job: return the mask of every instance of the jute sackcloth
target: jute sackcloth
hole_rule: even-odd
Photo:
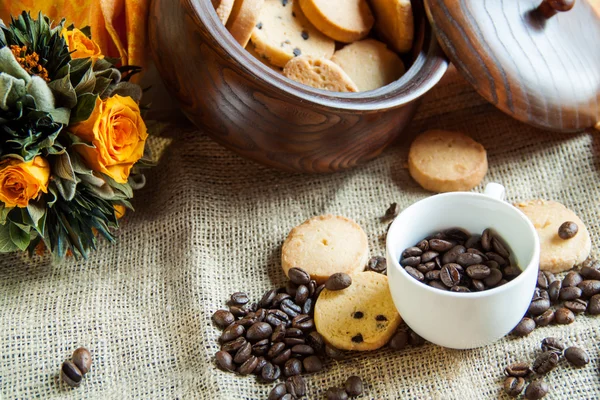
[[[175,129],[168,134],[173,140],[165,150],[159,165],[149,172],[147,186],[133,199],[137,212],[126,215],[115,246],[102,241],[97,252],[86,261],[69,260],[54,266],[48,257],[29,258],[21,254],[3,255],[0,261],[0,392],[5,399],[265,399],[273,385],[258,384],[253,376],[243,378],[216,369],[214,360],[219,332],[210,321],[212,313],[223,306],[231,293],[242,290],[257,300],[265,290],[285,282],[280,266],[280,246],[291,228],[312,216],[329,213],[345,215],[357,221],[369,235],[371,255],[383,255],[386,225],[378,220],[392,201],[403,208],[430,195],[412,181],[405,166],[410,138],[427,129],[454,129],[470,134],[488,149],[490,170],[484,182],[500,182],[507,187],[509,201],[539,198],[558,200],[572,209],[586,222],[592,237],[596,257],[600,232],[599,213],[600,134],[559,134],[533,129],[504,115],[476,94],[464,81],[452,73],[427,96],[406,137],[400,140],[374,161],[352,170],[330,175],[293,174],[272,170],[244,159],[224,149],[193,128]],[[459,352],[431,345],[395,352],[385,349],[373,352],[349,354],[343,361],[329,361],[322,372],[308,376],[309,399],[322,399],[328,386],[341,385],[349,375],[360,375],[366,384],[364,399],[483,399],[506,398],[501,389],[504,367],[511,362],[534,360],[542,337],[553,336],[586,349],[593,360],[584,368],[574,368],[564,362],[545,378],[551,390],[548,399],[599,399],[600,318],[579,316],[572,325],[538,328],[528,338],[507,338],[484,348]],[[58,383],[59,366],[79,346],[87,346],[93,354],[93,367],[78,389],[70,389]]]

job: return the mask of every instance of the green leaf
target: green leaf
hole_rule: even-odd
[[[75,173],[68,153],[65,152],[57,156],[51,157],[52,165],[52,170],[55,175],[63,179],[74,182],[75,180]]]
[[[101,174],[103,179],[114,189],[116,189],[120,191],[128,198],[132,198],[133,196],[133,191],[130,185],[127,183],[124,184],[116,182],[116,181],[107,175],[103,174]]]
[[[80,58],[74,59],[70,62],[70,76],[72,85],[75,87],[79,84],[82,79],[86,74],[92,67],[92,62],[90,58]]]
[[[48,84],[54,95],[56,100],[57,106],[62,106],[70,109],[76,106],[77,102],[77,94],[71,83],[70,76],[68,72],[63,78],[52,81]],[[67,71],[69,67],[67,64]]]
[[[92,175],[93,171],[87,167],[77,152],[72,154],[70,154],[70,158],[72,167],[74,172],[79,175]]]
[[[26,84],[31,80],[31,76],[25,71],[17,61],[10,48],[7,46],[0,49],[0,70],[15,78],[24,80]]]
[[[34,227],[40,234],[43,234],[43,225],[40,225],[45,216],[46,212],[46,203],[41,199],[37,201],[30,201],[26,209],[30,217]]]
[[[90,93],[93,91],[96,84],[96,78],[93,72],[91,66],[83,76],[80,81],[75,88],[77,95],[79,96],[85,93]]]
[[[22,251],[26,250],[29,245],[30,241],[30,235],[15,225],[10,223],[9,227],[9,231],[10,239],[17,248]]]
[[[93,93],[98,95],[102,98],[109,87],[112,81],[109,79],[104,77],[98,76],[96,78],[96,84],[93,90]]]
[[[119,95],[123,97],[130,97],[137,103],[139,103],[142,97],[142,90],[140,86],[129,82],[122,82],[111,88],[109,96]]]
[[[76,107],[72,111],[71,115],[70,124],[84,121],[88,119],[94,110],[96,102],[98,96],[90,93],[86,93],[78,97],[78,101]]]
[[[6,207],[5,204],[0,202],[0,225],[4,225],[6,223],[8,214],[12,211],[14,207]]]
[[[55,109],[55,100],[52,92],[47,83],[41,78],[37,76],[33,76],[27,85],[27,93],[33,97],[36,105],[36,109],[41,111],[48,112]]]
[[[7,253],[19,250],[19,247],[16,246],[11,239],[10,234],[10,226],[13,226],[9,223],[4,225],[0,225],[0,253]]]
[[[4,73],[0,73],[0,109],[7,111],[26,95],[26,86],[24,81],[20,79],[15,78],[8,74]],[[0,68],[1,71],[1,65]]]
[[[57,108],[53,110],[49,111],[49,115],[53,118],[54,122],[56,122],[60,124],[67,125],[69,124],[70,116],[70,109],[63,107],[59,108]]]
[[[72,181],[62,179],[56,176],[51,177],[50,187],[55,188],[57,193],[66,201],[71,201],[76,193],[76,187],[77,183]]]

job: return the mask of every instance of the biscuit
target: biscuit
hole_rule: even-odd
[[[424,189],[435,192],[468,191],[475,187],[483,180],[488,168],[487,156],[486,151],[482,145],[462,133],[438,130],[430,130],[418,136],[411,145],[408,158],[409,173]]]
[[[405,70],[404,64],[397,54],[388,49],[385,44],[373,39],[368,39],[350,44],[335,52],[331,60],[340,66],[348,75],[357,86],[360,91],[364,91],[373,90],[389,84],[397,80],[404,74]]]
[[[308,19],[316,28],[329,37],[340,42],[350,43],[361,39],[367,36],[374,24],[374,18],[372,13],[366,0],[299,0],[301,8]]]
[[[282,247],[282,267],[286,276],[291,268],[296,267],[305,270],[315,280],[320,284],[325,282],[329,276],[337,272],[342,272],[350,274],[364,270],[368,257],[368,243],[367,236],[361,227],[350,219],[340,216],[326,215],[314,217],[297,226],[291,230]]]
[[[249,43],[246,47],[245,49],[254,57],[271,69],[281,74],[282,72],[282,68],[272,65],[267,58],[257,53],[253,44]]]
[[[336,64],[329,60],[322,58],[314,58],[306,56],[302,56],[290,60],[286,65],[283,71],[285,76],[296,81],[312,87],[324,90],[340,92],[357,92],[358,88],[343,70]]]
[[[381,38],[394,50],[402,53],[407,52],[411,49],[414,37],[414,21],[411,4],[411,0],[371,0],[371,5],[376,20],[374,28]]]
[[[243,47],[245,47],[249,41],[255,26],[258,22],[262,6],[264,5],[264,0],[236,0],[227,22],[226,27],[238,43]]]
[[[575,213],[558,202],[541,200],[531,200],[515,204],[532,222],[538,234],[540,242],[540,269],[554,273],[566,271],[583,262],[589,256],[591,249],[591,241],[589,233],[585,225]],[[560,225],[567,221],[574,221],[579,227],[578,233],[571,239],[564,240],[559,237],[558,232]]]
[[[352,274],[352,285],[342,291],[332,291],[324,289],[319,296],[315,305],[314,319],[317,330],[329,344],[337,348],[345,350],[375,350],[385,345],[395,332],[401,322],[401,318],[394,305],[389,288],[387,276],[370,271]]]
[[[234,0],[211,0],[217,14],[219,18],[224,25],[226,24],[228,20],[234,5]]]
[[[335,49],[335,42],[317,30],[305,17],[297,2],[277,0],[266,0],[260,15],[259,21],[253,31],[251,39],[258,53],[269,59],[270,63],[283,68],[291,58],[303,55],[330,59]]]

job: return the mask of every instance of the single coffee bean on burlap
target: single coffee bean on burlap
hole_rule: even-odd
[[[247,343],[246,339],[242,336],[239,337],[231,341],[225,343],[221,346],[221,350],[229,352],[235,352],[245,344]]]
[[[564,301],[577,299],[581,297],[582,293],[582,289],[578,287],[564,287],[560,290],[559,299]]]
[[[546,351],[537,356],[532,366],[532,370],[537,374],[542,375],[548,373],[558,365],[559,359],[558,355],[553,351]]]
[[[256,356],[252,356],[241,365],[240,366],[237,371],[240,375],[247,375],[252,374],[255,369],[258,363],[258,359]]]
[[[247,294],[242,292],[236,292],[231,295],[230,300],[233,305],[243,305],[249,302],[249,298]]]
[[[536,325],[533,319],[526,317],[521,320],[513,330],[511,334],[521,337],[529,335],[535,329]]]
[[[571,221],[567,221],[560,225],[560,226],[558,230],[558,235],[561,239],[566,240],[570,239],[574,237],[575,237],[578,232],[578,226],[575,222]]]
[[[462,277],[459,268],[458,264],[451,263],[443,266],[440,272],[440,280],[448,287],[457,286],[460,282]]]
[[[550,309],[549,309],[542,313],[542,314],[538,315],[533,318],[535,323],[537,327],[547,326],[551,324],[554,320],[554,310]]]
[[[259,356],[266,355],[270,347],[269,341],[268,339],[264,339],[264,340],[259,341],[252,345],[252,350],[253,354]]]
[[[582,367],[588,364],[590,360],[589,356],[586,351],[578,347],[572,346],[564,351],[565,358],[573,365],[577,367]]]
[[[390,204],[390,205],[386,210],[384,216],[381,217],[381,220],[384,221],[390,220],[396,217],[399,213],[400,209],[397,203],[396,204],[395,202]]]
[[[307,272],[300,268],[292,267],[288,272],[288,277],[291,282],[297,285],[308,285],[310,281],[310,276]]]
[[[498,269],[492,268],[490,268],[490,273],[483,281],[485,285],[491,288],[495,287],[502,279],[503,277],[502,271]]]
[[[530,383],[525,392],[525,398],[528,400],[537,400],[541,399],[546,396],[549,391],[548,385],[541,379],[537,379]]]
[[[466,247],[461,245],[456,245],[458,246],[455,246],[447,252],[443,254],[442,259],[442,264],[455,263],[459,255],[465,253],[466,251]]]
[[[561,307],[555,311],[555,322],[558,324],[563,324],[561,325],[570,324],[575,321],[575,314],[570,310],[564,307]]]
[[[376,256],[370,259],[367,264],[367,270],[373,271],[379,273],[386,271],[387,267],[386,257]],[[421,250],[421,255],[423,251],[420,249],[418,250]]]
[[[297,400],[297,398],[291,394],[289,393],[285,394],[283,397],[282,396],[280,400]]]
[[[525,380],[521,377],[516,377],[510,376],[505,379],[504,384],[504,390],[506,394],[512,397],[517,397],[523,390],[525,386]]]
[[[508,365],[505,369],[505,373],[507,376],[518,377],[525,377],[531,374],[531,370],[529,366],[529,364],[522,362],[518,362]]]
[[[541,347],[542,351],[547,352],[549,351],[557,353],[560,356],[565,348],[563,343],[558,339],[553,337],[548,337],[543,339],[541,343]]]
[[[482,264],[475,264],[468,267],[467,266],[466,272],[469,277],[473,279],[482,280],[486,278],[490,275],[491,271],[492,270],[488,267]]]
[[[348,395],[344,389],[332,387],[333,388],[329,388],[326,392],[326,399],[329,400],[346,400],[348,399]]]
[[[321,359],[318,356],[313,355],[306,357],[303,361],[303,366],[305,371],[309,373],[317,372],[321,371],[323,367]]]
[[[236,324],[233,325],[231,325],[224,330],[220,337],[220,341],[223,342],[228,342],[237,338],[245,334],[245,329],[242,325]]]
[[[562,288],[562,283],[560,280],[556,280],[549,285],[548,292],[551,303],[554,303],[558,302],[561,288]]]
[[[434,260],[435,260],[435,258],[439,256],[439,253],[434,251],[430,251],[432,250],[425,252],[420,256],[420,263],[428,263]]]
[[[563,288],[576,286],[583,281],[583,278],[578,272],[574,271],[570,271],[564,278],[562,282],[562,286]]]
[[[230,372],[235,370],[235,366],[233,362],[233,358],[230,353],[229,353],[225,351],[218,351],[215,356],[217,365],[219,368],[225,371],[229,371]]]
[[[285,364],[283,370],[284,376],[288,377],[296,375],[300,375],[302,372],[302,363],[299,359],[295,358],[290,358]]]
[[[239,348],[235,354],[233,361],[237,364],[242,364],[249,359],[252,354],[252,348],[251,343],[247,342]]]
[[[546,297],[541,297],[534,298],[530,304],[528,309],[528,313],[535,316],[543,313],[549,309],[551,305],[549,298],[546,292]]]
[[[91,354],[87,348],[83,347],[78,347],[73,353],[72,357],[72,361],[77,367],[81,372],[84,376],[90,369],[92,364],[92,359]]]
[[[253,342],[259,341],[268,338],[272,335],[273,331],[271,325],[265,322],[257,322],[251,326],[247,331],[246,336],[247,339]]]
[[[277,289],[273,289],[266,291],[261,299],[258,304],[259,307],[264,308],[269,308],[275,297],[278,293]]]
[[[223,329],[235,322],[235,318],[234,316],[230,311],[226,310],[218,310],[213,314],[212,318],[213,322],[219,327]]]
[[[413,246],[414,247],[410,247],[404,250],[402,254],[402,258],[413,257],[417,256],[421,256],[423,253],[423,252],[419,247]]]
[[[303,377],[297,375],[293,375],[295,376],[288,377],[285,384],[288,392],[298,398],[302,397],[306,395],[306,383]]]
[[[326,346],[325,344],[325,354],[330,358],[335,360],[339,360],[343,358],[345,353],[341,350],[327,344]]]
[[[588,304],[587,312],[591,315],[599,315],[600,313],[600,294],[591,297]]]
[[[447,240],[439,239],[430,239],[429,242],[429,249],[439,253],[444,252],[449,250],[456,245],[452,242]]]
[[[351,397],[353,397],[362,395],[364,389],[363,387],[363,383],[361,378],[357,376],[350,376],[346,381],[344,387],[345,390],[347,394]]]
[[[257,359],[257,364],[253,372],[253,374],[258,375],[261,373],[263,367],[266,365],[267,361],[263,356],[258,356]]]
[[[580,314],[586,311],[588,304],[585,300],[578,299],[570,301],[566,301],[564,304],[564,307],[567,308],[576,314]]]
[[[73,362],[69,361],[64,361],[61,367],[60,376],[65,383],[71,387],[76,387],[80,385],[83,377],[82,373]]]
[[[262,379],[268,382],[271,382],[276,380],[280,377],[281,373],[280,367],[269,362],[266,363],[261,372],[261,375]]]
[[[480,264],[484,261],[482,257],[479,255],[474,253],[466,252],[459,255],[458,256],[455,262],[465,268],[471,266],[471,265]]]
[[[600,294],[600,280],[585,280],[578,284],[578,289],[579,287],[582,291],[582,297],[587,298],[589,298],[594,295],[599,294]]]
[[[336,291],[345,289],[352,284],[352,280],[349,274],[343,273],[335,273],[330,276],[327,280],[324,287],[331,291]]]
[[[401,330],[393,335],[388,344],[389,347],[394,350],[401,350],[407,347],[407,346],[409,342],[409,335],[407,331]]]
[[[285,383],[280,383],[273,387],[273,388],[270,392],[268,398],[268,400],[280,400],[286,393],[287,395],[287,391]]]

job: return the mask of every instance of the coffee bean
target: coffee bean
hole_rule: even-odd
[[[468,288],[463,286],[454,286],[450,288],[450,291],[454,292],[465,293],[469,293],[472,291]]]
[[[308,355],[312,355],[316,352],[314,350],[311,346],[304,344],[300,344],[293,346],[291,349],[292,353],[299,355],[305,356]]]
[[[578,232],[578,226],[575,222],[569,221],[567,221],[560,225],[560,226],[558,230],[558,235],[561,239],[566,240],[573,238]]]
[[[312,314],[314,311],[314,303],[312,298],[308,298],[304,303],[302,307],[302,313],[305,314]]]
[[[80,385],[83,377],[82,373],[74,363],[70,361],[65,361],[62,365],[60,375],[62,380],[68,385],[72,387],[76,387]]]
[[[590,315],[599,315],[600,313],[600,295],[595,295],[590,298],[590,299],[587,310]]]
[[[314,328],[314,321],[309,315],[301,314],[299,315],[293,319],[292,324],[293,327],[296,328],[303,330],[310,330]]]
[[[485,285],[482,281],[475,279],[474,278],[471,282],[471,287],[476,291],[482,291],[486,289]]]
[[[564,351],[565,358],[573,365],[577,367],[582,367],[588,364],[590,360],[589,356],[586,351],[578,347],[572,346]]]
[[[288,328],[286,331],[286,337],[300,338],[304,337],[304,333],[301,329],[293,327],[292,328]]]
[[[548,292],[550,300],[552,303],[556,303],[559,299],[560,293],[560,291],[562,287],[562,283],[560,280],[556,280],[549,285]]]
[[[521,274],[521,269],[515,266],[509,266],[505,267],[503,271],[504,275],[505,278],[510,280],[515,278]]]
[[[413,267],[407,266],[406,268],[405,266],[405,271],[413,278],[419,281],[423,281],[424,280],[424,276],[423,273]]]
[[[547,351],[540,354],[534,361],[532,368],[533,371],[538,374],[541,375],[548,373],[558,365],[559,359],[558,355],[553,351]]]
[[[541,269],[538,273],[537,283],[537,287],[547,290],[551,282],[549,282],[548,276],[543,272],[547,272],[545,271],[541,271]]]
[[[450,289],[439,280],[432,280],[428,282],[429,286],[442,290],[447,291]]]
[[[283,340],[283,342],[285,345],[290,347],[301,344],[305,344],[305,339],[303,338],[298,338],[288,337]]]
[[[585,312],[587,308],[588,304],[586,301],[579,299],[575,299],[577,300],[567,301],[564,303],[564,307],[572,311],[573,313],[578,314]]]
[[[564,301],[569,300],[573,300],[578,298],[582,296],[582,292],[581,288],[577,287],[564,287],[560,290],[559,299]]]
[[[241,375],[247,375],[252,374],[258,364],[258,358],[255,356],[251,356],[238,368],[237,372]]]
[[[442,259],[442,263],[445,264],[452,263],[456,263],[458,256],[466,252],[466,250],[465,246],[460,245],[456,245],[458,246],[455,246],[447,252],[443,254]]]
[[[498,254],[494,252],[486,252],[485,254],[488,259],[494,261],[498,263],[500,267],[503,267],[509,264],[508,260]]]
[[[421,249],[424,252],[429,250],[429,244],[428,240],[424,239],[425,240],[422,240],[415,246]]]
[[[272,335],[273,331],[272,326],[265,322],[257,322],[249,328],[246,334],[246,338],[251,341],[257,341],[262,340],[268,338]]]
[[[388,344],[389,347],[394,350],[400,350],[405,349],[409,342],[409,335],[407,331],[399,330],[391,339]]]
[[[233,360],[236,364],[242,364],[249,359],[252,354],[252,347],[250,343],[246,342],[245,344],[240,347],[237,351]]]
[[[288,270],[288,277],[291,282],[297,285],[308,285],[310,281],[310,276],[307,272],[300,268],[293,267]]]
[[[272,302],[277,294],[277,289],[272,289],[267,291],[266,291],[261,299],[258,304],[259,307],[264,308],[268,308],[270,307]]]
[[[483,263],[486,263],[484,262],[489,261],[486,255],[481,251],[477,249],[473,248],[469,248],[466,252],[478,255],[483,259]]]
[[[248,328],[257,322],[257,320],[255,316],[255,313],[250,313],[243,318],[237,321],[236,324],[239,325],[243,326],[244,328]]]
[[[480,255],[473,253],[465,252],[465,253],[458,255],[456,262],[458,264],[464,267],[466,267],[477,264],[481,264],[484,260],[483,259]]]
[[[236,306],[230,306],[229,309],[232,314],[236,317],[241,318],[248,314],[249,311],[246,309],[242,307]]]
[[[289,280],[286,284],[285,289],[285,293],[286,293],[292,298],[296,296],[297,288],[298,290],[298,285],[295,284],[290,281]]]
[[[542,313],[542,314],[538,315],[533,318],[536,325],[537,326],[547,326],[553,322],[555,317],[554,316],[554,310],[550,309],[549,309]]]
[[[239,337],[231,341],[226,342],[221,346],[221,350],[224,351],[231,352],[235,352],[240,348],[247,342],[245,338],[242,336]]]
[[[492,249],[492,242],[493,234],[489,228],[483,231],[481,238],[481,245],[483,249],[487,252],[491,251]]]
[[[417,347],[422,345],[425,344],[425,339],[424,339],[416,333],[415,332],[411,330],[410,332],[409,330],[409,344],[412,346]]]
[[[562,286],[563,288],[568,287],[572,287],[576,286],[583,281],[583,278],[578,272],[574,271],[570,271],[564,278],[562,282]]]
[[[560,340],[556,338],[552,337],[548,337],[543,339],[541,343],[541,347],[542,351],[547,352],[549,351],[557,353],[557,355],[561,355],[564,349],[564,346]]]
[[[348,395],[344,389],[332,387],[327,390],[325,395],[326,395],[327,400],[346,400],[348,399]]]
[[[230,312],[226,310],[218,310],[213,314],[212,318],[213,322],[219,327],[223,329],[235,322],[235,318],[233,314]]]
[[[268,382],[271,382],[276,380],[280,377],[281,373],[280,367],[269,362],[267,362],[263,368],[261,372],[261,375],[262,379]]]
[[[427,263],[432,261],[437,257],[439,256],[439,253],[434,251],[427,251],[420,256],[420,263]]]
[[[451,263],[443,266],[440,272],[440,278],[442,282],[448,287],[455,286],[459,284],[461,279],[461,275],[458,268],[458,264]]]
[[[400,264],[405,267],[415,267],[421,263],[421,257],[407,257],[409,258],[405,258],[401,259]]]
[[[440,239],[430,239],[429,242],[429,248],[434,251],[439,252],[444,252],[449,250],[456,245],[455,244],[455,243],[446,240]]]
[[[317,287],[314,295],[313,296],[313,297],[315,300],[316,301],[324,288],[325,288],[325,284],[322,284]]]
[[[582,297],[587,298],[594,296],[592,295],[600,294],[600,280],[585,280],[578,284],[578,289],[579,287],[582,291]]]
[[[325,354],[330,358],[335,360],[339,360],[343,358],[344,357],[344,353],[343,351],[336,348],[327,344],[325,346]]]
[[[286,299],[281,302],[281,303],[279,308],[284,312],[290,317],[293,318],[302,313],[302,308],[293,302],[294,301],[290,299]]]
[[[282,293],[278,293],[274,298],[271,304],[271,307],[279,307],[284,300],[291,299],[292,296],[286,292]]]
[[[281,324],[276,327],[273,331],[271,337],[271,341],[274,342],[279,342],[283,341],[284,337],[285,337],[286,331],[285,325]]]
[[[499,287],[509,282],[505,279],[503,279],[495,286],[498,287]]]
[[[430,271],[425,274],[425,278],[429,280],[439,280],[440,276],[440,270],[434,270]]]
[[[318,372],[322,370],[323,366],[321,361],[319,357],[314,355],[312,355],[307,357],[303,360],[303,364],[304,370],[308,373]]]
[[[352,279],[348,274],[344,273],[335,273],[330,276],[327,280],[325,284],[325,288],[331,291],[336,291],[345,289],[352,284]]]
[[[267,362],[267,361],[263,356],[259,356],[258,358],[257,356],[257,364],[253,372],[253,374],[258,375],[261,373],[262,369]]]
[[[548,310],[550,308],[551,304],[549,298],[544,298],[540,297],[535,299],[530,303],[528,310],[528,313],[534,316],[536,316],[542,314]]]
[[[580,275],[584,278],[588,279],[589,280],[600,280],[600,270],[591,267],[585,266],[583,266],[580,271]]]
[[[298,398],[302,397],[306,395],[306,384],[304,378],[297,374],[287,378],[285,383],[288,393],[296,397],[293,398]]]
[[[548,385],[541,379],[538,379],[531,382],[525,391],[525,398],[528,400],[538,400],[544,397],[549,391]]]
[[[477,235],[471,235],[465,242],[464,246],[467,248],[474,248],[483,249],[483,247],[481,243],[481,236]]]
[[[247,294],[242,292],[236,292],[231,295],[230,300],[233,305],[243,305],[247,303],[248,303],[249,299]]]
[[[286,393],[287,395],[287,391],[285,383],[280,383],[273,387],[273,388],[269,394],[268,399],[266,400],[280,400]]]
[[[445,230],[444,233],[445,234],[447,238],[460,242],[464,242],[469,239],[471,235],[465,230],[461,228],[450,228],[452,229]]]
[[[286,345],[282,342],[277,342],[272,345],[267,353],[267,358],[272,359],[276,357],[284,351],[285,351]]]
[[[271,309],[273,310],[269,310],[267,316],[265,317],[265,321],[275,327],[282,324],[286,327],[291,326],[291,321],[288,315],[284,312],[280,310],[275,309],[275,310]]]
[[[387,266],[386,257],[376,256],[370,259],[367,264],[367,270],[373,271],[375,272],[382,273],[387,270]],[[422,255],[423,250],[419,249]]]
[[[230,353],[229,353],[225,351],[218,351],[216,354],[216,360],[217,366],[221,369],[225,371],[229,371],[230,372],[235,370],[235,366],[233,363],[233,358]]]
[[[242,325],[236,324],[232,325],[231,325],[224,330],[220,337],[220,341],[223,342],[229,342],[245,334],[245,329]]]
[[[518,377],[525,377],[531,374],[531,369],[530,369],[528,364],[523,362],[519,362],[511,364],[505,368],[505,373],[507,376]]]
[[[387,209],[384,215],[381,219],[383,221],[394,219],[399,213],[400,209],[397,203],[396,204],[395,202],[390,204],[390,205]]]
[[[426,273],[433,271],[436,267],[436,263],[433,261],[431,261],[424,264],[419,264],[416,268],[417,270],[423,274],[428,274]]]
[[[498,262],[491,260],[488,260],[483,262],[483,264],[487,266],[491,269],[498,269],[500,268],[500,264],[499,266]]]
[[[511,256],[509,252],[504,245],[500,240],[498,237],[494,236],[491,240],[492,250],[499,255],[504,258],[507,259]]]
[[[269,349],[269,341],[268,339],[264,339],[252,345],[252,351],[254,355],[260,356],[265,355]]]
[[[473,279],[482,280],[486,278],[490,275],[491,271],[490,268],[482,264],[473,264],[475,265],[470,265],[466,270],[467,275]]]
[[[271,359],[271,363],[278,365],[284,364],[286,362],[290,359],[292,354],[290,349],[285,349],[275,357]]]
[[[516,397],[523,391],[525,384],[525,380],[521,377],[514,377],[510,376],[505,379],[504,384],[504,390],[506,394],[512,397]]]
[[[534,330],[536,326],[534,320],[526,317],[521,320],[513,330],[511,334],[521,337],[529,335]]]
[[[492,268],[490,268],[490,273],[488,277],[484,278],[484,284],[489,287],[492,288],[494,287],[502,280],[503,276],[502,272],[498,269]]]
[[[346,392],[350,397],[354,397],[362,395],[364,389],[363,388],[363,383],[361,378],[357,376],[350,376],[346,381],[344,387],[344,388]]]
[[[419,248],[415,246],[414,247],[410,247],[404,250],[402,254],[402,258],[413,257],[417,256],[421,256],[423,253],[423,251]]]
[[[77,367],[84,376],[90,369],[92,362],[91,354],[87,348],[83,347],[78,347],[73,353],[72,357],[72,361]]]
[[[311,280],[307,286],[309,291],[309,298],[312,298],[314,295],[316,291],[317,286],[318,286],[315,280]]]
[[[256,311],[255,316],[257,322],[264,322],[265,318],[267,314],[267,310],[262,308],[260,308],[260,309]]]
[[[302,372],[302,363],[299,359],[295,358],[290,358],[285,364],[283,370],[285,376],[287,377],[296,375],[300,375]]]
[[[559,324],[569,324],[575,321],[575,316],[573,312],[567,308],[561,307],[555,311],[555,322]]]

